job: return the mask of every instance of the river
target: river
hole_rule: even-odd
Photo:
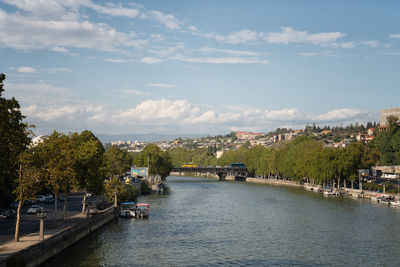
[[[150,218],[142,220],[138,219],[118,219],[107,225],[47,262],[46,266],[268,266],[272,265],[287,266],[345,265],[350,266],[400,266],[400,209],[369,201],[340,197],[328,197],[299,188],[252,184],[241,182],[221,182],[213,179],[184,177],[168,177],[166,184],[169,188],[170,194],[143,196],[138,201],[150,203]]]

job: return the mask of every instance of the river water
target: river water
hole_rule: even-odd
[[[394,208],[387,205],[374,203],[370,201],[339,197],[330,197],[296,188],[252,184],[241,182],[222,182],[206,178],[168,177],[167,183],[170,193],[166,195],[141,196],[138,201],[150,203],[150,218],[142,220],[138,219],[119,219],[107,225],[63,252],[45,265],[50,266],[271,266],[314,266],[318,265],[357,266],[400,266],[400,208]]]

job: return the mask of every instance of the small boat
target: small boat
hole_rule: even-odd
[[[138,203],[136,206],[136,218],[148,218],[149,216],[149,204],[145,203]]]
[[[136,209],[135,202],[123,202],[122,204],[121,202],[120,217],[130,218],[132,218],[136,217]]]
[[[323,193],[324,195],[329,196],[336,196],[338,195],[337,191],[336,193],[332,187],[325,187]]]

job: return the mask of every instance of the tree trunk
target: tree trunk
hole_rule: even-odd
[[[16,227],[15,230],[15,236],[14,240],[17,242],[19,242],[19,232],[21,217],[21,212],[22,202],[20,199],[17,211]]]
[[[80,213],[84,214],[86,209],[86,200],[87,194],[85,190],[84,195],[82,202],[82,212]]]
[[[54,201],[55,205],[54,207],[55,211],[54,216],[54,220],[57,221],[58,217],[57,219],[58,215],[57,217],[57,212],[58,208],[57,210],[58,202],[58,192],[56,192],[54,193],[55,199],[55,203]]]
[[[344,187],[343,185],[344,189],[346,189],[346,182],[347,182],[345,178],[344,181]]]
[[[339,190],[340,186],[340,180],[341,180],[339,176],[338,178],[338,182],[337,187]]]
[[[351,181],[351,189],[354,189],[354,181]]]
[[[117,204],[117,193],[115,190],[114,195],[114,207],[115,207],[119,206]]]
[[[68,199],[69,197],[67,193],[66,196],[66,197],[64,201],[63,214],[63,221],[66,222],[67,218],[67,213],[66,215],[67,211]]]

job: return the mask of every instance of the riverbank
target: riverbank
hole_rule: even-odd
[[[69,222],[65,225],[51,229],[45,232],[45,240],[40,242],[37,234],[25,236],[26,237],[21,238],[21,242],[10,241],[2,245],[0,251],[0,267],[11,266],[36,266],[41,264],[76,242],[115,218],[119,216],[116,208],[111,207],[93,216],[86,218],[82,216],[77,216],[77,218],[71,218]]]
[[[255,178],[251,178],[247,177],[245,181],[250,183],[265,184],[281,186],[299,187],[305,189],[309,191],[319,192],[323,193],[323,189],[321,186],[304,183],[305,184],[300,184],[299,182],[283,180],[269,179]],[[335,189],[339,195],[351,196],[357,198],[361,198],[370,199],[374,198],[378,195],[389,197],[390,196],[397,197],[397,195],[389,193],[379,193],[371,191],[355,189],[347,188],[342,188],[336,189]]]

